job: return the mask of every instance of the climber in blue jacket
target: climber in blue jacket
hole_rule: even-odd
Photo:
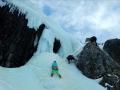
[[[53,61],[52,65],[52,69],[51,76],[52,78],[54,74],[58,75],[61,79],[61,75],[59,73],[58,65],[56,61]]]

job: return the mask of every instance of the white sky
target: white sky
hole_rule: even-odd
[[[104,41],[110,38],[120,38],[120,30],[119,32],[120,26],[120,17],[119,19],[120,13],[120,0],[38,0],[31,0],[32,2],[33,3],[39,5],[40,8],[43,9],[43,13],[44,11],[46,15],[52,18],[62,26],[66,31],[71,32],[78,37],[82,39],[86,39],[85,38],[90,36],[95,35],[98,37],[98,41]]]

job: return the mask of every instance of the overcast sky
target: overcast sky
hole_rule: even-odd
[[[41,9],[43,10],[44,14],[52,18],[61,25],[64,30],[72,33],[79,38],[84,39],[87,37],[92,36],[94,35],[98,37],[98,41],[100,41],[102,42],[110,38],[120,38],[120,0],[38,0],[31,0],[32,2],[38,4]]]

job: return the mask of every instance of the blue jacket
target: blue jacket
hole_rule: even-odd
[[[54,61],[52,65],[52,69],[54,70],[58,70],[58,66],[57,62]]]

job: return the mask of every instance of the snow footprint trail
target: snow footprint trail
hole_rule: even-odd
[[[30,61],[25,66],[18,68],[11,68],[13,69],[4,68],[0,67],[0,90],[2,87],[2,90],[107,90],[101,86],[95,81],[87,78],[80,73],[81,72],[77,70],[75,66],[70,64],[70,65],[64,60],[59,57],[59,56],[52,53],[41,53],[43,54],[36,53]],[[61,80],[58,76],[50,77],[51,69],[51,65],[54,60],[56,60],[59,66],[60,72],[63,78]],[[2,82],[1,81],[4,81],[4,83]],[[11,87],[8,87],[9,86]]]

